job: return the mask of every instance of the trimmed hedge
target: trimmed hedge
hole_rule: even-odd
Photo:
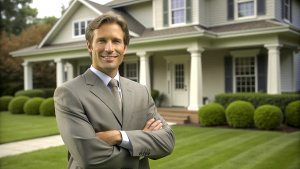
[[[156,100],[159,96],[159,91],[157,90],[153,90],[155,89],[151,90],[151,95],[154,101],[156,101]]]
[[[10,102],[14,97],[12,96],[2,96],[0,99],[0,111],[8,111],[8,106]]]
[[[39,109],[40,107],[40,106],[45,99],[40,97],[37,97],[33,98],[27,101],[24,106],[24,110],[25,114],[30,115],[39,115],[40,113]]]
[[[38,89],[34,89],[30,90],[21,90],[15,93],[15,97],[20,96],[27,96],[32,98],[35,97],[40,97],[45,98],[45,94],[46,95],[44,90]]]
[[[23,96],[20,96],[13,98],[9,104],[8,109],[12,114],[24,114],[24,105],[30,98],[31,97]]]
[[[258,128],[267,130],[276,129],[282,123],[283,119],[283,114],[281,110],[281,109],[276,106],[270,105],[264,105],[257,108],[254,113],[254,120],[255,124]]]
[[[55,116],[54,100],[52,96],[51,98],[45,99],[40,106],[40,114],[44,116]]]
[[[252,127],[254,123],[253,117],[255,109],[253,105],[249,102],[243,101],[234,101],[228,106],[225,112],[226,118],[228,124],[233,127],[240,128]]]
[[[224,124],[226,120],[225,117],[225,110],[223,106],[217,103],[209,103],[201,107],[199,111],[198,110],[198,115],[200,123],[204,126],[213,126],[220,125]]]
[[[54,96],[54,94],[55,88],[42,88],[41,91],[42,89],[45,93],[45,97],[43,98],[49,98]]]
[[[240,100],[250,102],[256,108],[263,105],[273,105],[278,107],[284,112],[287,105],[292,102],[298,100],[300,100],[300,95],[298,94],[285,94],[275,95],[260,93],[230,93],[226,94],[220,94],[215,96],[215,102],[220,104],[227,108],[229,104],[235,101]]]
[[[300,125],[300,100],[292,102],[286,107],[285,114],[285,124],[296,127],[298,127],[299,129]]]

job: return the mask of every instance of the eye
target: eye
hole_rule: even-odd
[[[98,39],[97,43],[105,43],[107,41],[104,39]]]
[[[117,39],[113,40],[114,43],[121,43],[121,40]]]

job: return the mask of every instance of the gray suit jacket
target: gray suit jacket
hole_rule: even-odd
[[[54,95],[56,117],[59,130],[67,149],[70,153],[68,169],[87,168],[93,168],[98,169],[103,168],[107,169],[112,168],[122,168],[145,169],[149,168],[148,158],[155,159],[161,158],[170,154],[173,150],[175,143],[175,137],[172,130],[157,112],[155,105],[151,96],[145,87],[133,81],[120,77],[120,81],[122,92],[122,96],[123,112],[120,111],[110,90],[102,81],[98,76],[94,74],[91,70],[87,70],[84,74],[70,81],[65,83],[57,88]],[[109,130],[122,130],[126,132],[131,142],[133,149],[132,156],[128,150],[118,146],[111,146],[96,137],[94,133]],[[157,120],[161,120],[163,124],[163,128],[157,131],[147,132],[142,130],[146,123],[151,117]],[[146,156],[141,160],[139,160],[141,156]]]

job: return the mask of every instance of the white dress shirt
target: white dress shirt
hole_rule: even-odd
[[[91,65],[90,70],[96,74],[104,83],[105,85],[111,89],[108,84],[112,78],[104,73],[96,69]],[[128,137],[128,136],[125,131],[121,131],[120,129],[120,132],[122,136],[122,141],[120,145],[119,146],[129,150],[131,152],[133,148],[132,147],[131,143]],[[118,88],[119,94],[121,98],[121,102],[122,100],[122,96],[121,85],[119,81],[120,78],[119,71],[116,76],[115,75],[114,79],[117,80],[118,84]]]

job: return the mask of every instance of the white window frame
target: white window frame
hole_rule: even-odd
[[[172,0],[169,0],[169,22],[171,26],[185,25],[186,23],[186,0],[182,0],[184,1],[184,7],[179,9],[173,10],[172,9]],[[184,21],[181,23],[173,23],[172,20],[172,12],[177,10],[181,10],[183,9],[184,11]]]
[[[86,30],[88,23],[88,22],[94,20],[92,19],[87,19],[83,20],[79,20],[73,21],[72,26],[72,37],[74,38],[83,37],[85,36],[85,32],[83,35],[81,32],[81,22],[85,22],[85,27],[84,29]],[[79,35],[75,35],[75,24],[78,23],[79,31]]]
[[[249,19],[256,18],[257,16],[257,0],[235,0],[234,7],[235,13],[234,11],[235,15],[235,19],[238,20]],[[254,7],[253,11],[254,9],[254,15],[252,16],[239,17],[239,11],[238,7],[239,3],[244,3],[246,2],[253,2]]]
[[[250,50],[233,51],[230,52],[230,53],[233,57],[233,64],[232,69],[233,75],[232,73],[233,79],[233,93],[235,93],[237,92],[236,79],[237,78],[236,73],[236,67],[235,62],[236,58],[247,57],[253,57],[254,59],[254,63],[255,69],[254,67],[255,75],[254,73],[255,79],[255,93],[258,92],[258,81],[257,64],[257,54],[258,54],[260,50],[258,49],[248,49]]]
[[[284,9],[281,10],[284,10],[284,21],[290,23],[291,15],[290,9],[291,1],[292,0],[287,0],[288,1],[288,5],[286,2],[286,0],[285,0],[284,1]],[[287,14],[289,16],[286,16],[286,12]]]

